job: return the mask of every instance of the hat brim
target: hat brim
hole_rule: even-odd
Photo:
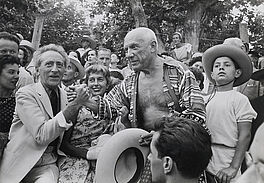
[[[264,69],[260,69],[262,70],[259,70],[253,73],[251,77],[251,79],[258,81],[260,81],[264,79]]]
[[[83,37],[79,37],[75,40],[78,42],[82,42],[80,41],[86,40],[90,42],[90,47],[93,49],[95,49],[97,45],[94,39],[93,39],[89,36],[81,36]]]
[[[223,45],[217,45],[210,48],[205,51],[202,57],[202,61],[205,72],[209,80],[215,84],[215,82],[212,78],[211,75],[213,67],[214,62],[217,58],[222,57],[228,57],[230,58],[238,64],[240,69],[242,70],[242,74],[235,80],[233,86],[238,86],[244,83],[249,80],[251,76],[253,71],[253,67],[251,63],[250,59],[246,53],[241,49],[231,45],[221,44]]]
[[[69,56],[70,62],[71,63],[73,63],[76,67],[78,70],[79,74],[77,78],[75,79],[80,79],[84,78],[85,74],[85,70],[83,66],[81,65],[80,61],[76,58]]]
[[[139,180],[140,176],[143,171],[147,157],[149,153],[149,147],[144,147],[139,145],[139,140],[141,135],[146,135],[149,133],[144,130],[136,128],[132,128],[130,129],[126,129],[119,132],[112,136],[102,148],[97,159],[96,168],[96,183],[102,183],[131,182],[136,182]]]

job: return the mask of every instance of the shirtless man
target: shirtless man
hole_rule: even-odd
[[[118,115],[124,115],[124,111],[128,111],[127,118],[122,117],[122,121],[126,127],[135,127],[144,129],[149,131],[154,129],[155,122],[159,122],[165,116],[172,116],[176,114],[180,114],[186,117],[191,118],[204,125],[205,115],[205,108],[202,96],[198,85],[193,74],[180,62],[163,59],[157,55],[158,49],[158,43],[155,34],[150,28],[140,27],[128,32],[124,40],[124,46],[127,58],[133,70],[133,72],[120,83],[111,90],[104,99],[100,98],[96,100],[90,99],[88,103],[90,109],[96,113],[98,113],[99,119],[110,118],[114,118]],[[141,182],[147,183],[151,182],[151,175],[149,167],[145,169],[141,178]],[[75,93],[68,93],[68,98],[74,98]],[[149,161],[146,166],[146,168],[150,166]]]
[[[158,49],[157,39],[154,32],[150,28],[140,27],[128,32],[124,40],[124,47],[126,51],[126,55],[134,72],[129,76],[119,85],[113,88],[104,99],[100,98],[96,103],[93,99],[90,102],[90,107],[94,112],[98,112],[100,118],[115,118],[122,107],[126,106],[128,110],[127,121],[125,124],[128,127],[138,127],[147,130],[153,129],[153,123],[165,116],[170,116],[176,113],[181,113],[197,120],[203,121],[205,117],[204,105],[198,84],[196,83],[194,75],[189,70],[184,68],[183,64],[176,61],[174,62],[168,62],[157,55]],[[168,90],[168,84],[171,85],[171,91]],[[170,94],[173,92],[175,97]]]

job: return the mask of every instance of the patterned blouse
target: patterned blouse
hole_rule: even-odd
[[[13,116],[15,109],[15,97],[13,96],[9,97],[1,97],[0,100],[0,132],[7,133],[9,132],[12,122],[13,118]]]

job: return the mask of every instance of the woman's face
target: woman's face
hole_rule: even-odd
[[[89,90],[92,95],[93,96],[94,96],[98,95],[103,96],[106,91],[107,87],[107,81],[105,77],[102,72],[98,72],[96,73],[90,73],[90,75],[88,77],[88,83],[87,83]]]
[[[176,44],[181,43],[181,40],[180,35],[176,34],[174,34],[172,39],[174,44]]]
[[[6,64],[3,69],[0,75],[0,87],[7,90],[14,90],[16,88],[16,84],[19,78],[19,68],[18,64]]]

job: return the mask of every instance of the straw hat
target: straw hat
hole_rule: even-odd
[[[145,135],[149,133],[144,130],[136,128],[129,128],[131,129],[126,129],[119,132],[112,136],[108,141],[102,148],[97,160],[96,169],[96,183],[136,183],[139,179],[142,172],[144,168],[147,157],[149,153],[149,147],[144,147],[139,145],[139,140],[141,135]]]
[[[85,75],[85,70],[83,66],[81,64],[79,60],[75,57],[71,55],[69,55],[68,58],[70,59],[70,63],[74,64],[78,70],[79,74],[77,78],[75,79],[82,79]]]
[[[226,44],[220,44],[222,45],[217,45],[210,48],[205,51],[202,57],[202,61],[206,75],[211,82],[215,83],[216,82],[212,79],[211,74],[213,67],[214,62],[217,58],[222,57],[228,57],[238,64],[240,69],[242,70],[242,74],[234,81],[234,87],[242,84],[249,80],[253,71],[253,67],[251,63],[250,59],[246,53],[241,49],[235,46]]]
[[[79,42],[85,41],[89,41],[90,42],[90,46],[93,50],[94,48],[95,50],[96,44],[95,40],[91,38],[91,37],[87,35],[83,35],[82,37],[78,37],[77,40]]]
[[[31,51],[33,53],[35,50],[32,43],[27,40],[23,40],[21,41],[19,46],[21,47],[25,47]]]

